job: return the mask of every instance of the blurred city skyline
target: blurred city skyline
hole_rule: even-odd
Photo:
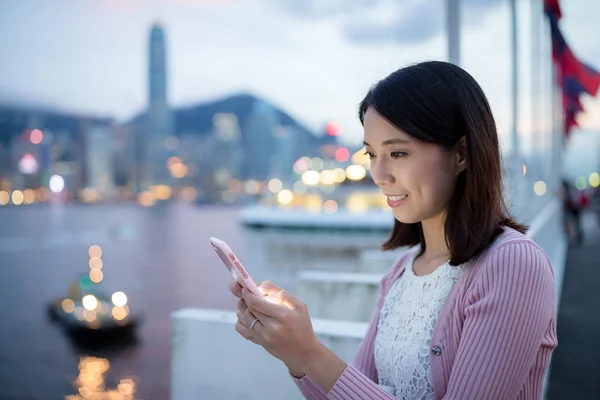
[[[336,120],[342,128],[342,141],[357,142],[363,134],[356,116],[356,106],[370,85],[398,67],[424,59],[442,59],[446,57],[443,2],[439,1],[306,1],[301,4],[291,1],[110,0],[85,2],[66,0],[50,4],[37,0],[26,0],[4,6],[0,21],[4,31],[0,43],[4,61],[0,66],[0,101],[47,105],[64,110],[127,120],[147,107],[147,37],[152,24],[158,20],[165,27],[167,46],[168,96],[171,107],[207,101],[237,92],[250,92],[280,106],[314,130],[320,130],[327,121]],[[463,0],[461,49],[465,66],[482,84],[489,96],[501,129],[508,127],[509,97],[504,81],[495,82],[494,75],[510,67],[509,39],[507,22],[508,0]],[[600,5],[582,1],[562,4],[564,17],[561,22],[566,37],[579,57],[594,66],[600,66],[600,45],[589,32]],[[600,131],[600,99],[585,99],[586,114],[580,120],[583,129]],[[496,29],[499,42],[490,47],[489,38]],[[528,18],[527,12],[519,12],[521,19]]]

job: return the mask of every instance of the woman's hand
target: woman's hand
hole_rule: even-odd
[[[318,357],[318,352],[324,348],[314,333],[309,314],[305,303],[267,280],[258,287],[265,297],[257,296],[242,288],[237,282],[233,282],[229,287],[232,293],[241,299],[238,303],[238,321],[236,325],[237,332],[246,339],[262,346],[272,355],[284,362],[292,374],[299,377],[305,374],[312,357]],[[256,318],[257,322],[250,328]]]

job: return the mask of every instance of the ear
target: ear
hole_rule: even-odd
[[[467,151],[466,136],[462,136],[458,143],[457,142],[455,157],[455,162],[456,160],[455,166],[456,176],[462,172],[466,169],[467,165]]]

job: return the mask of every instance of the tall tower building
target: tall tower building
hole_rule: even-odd
[[[174,133],[174,125],[172,113],[168,104],[166,52],[165,34],[161,25],[156,23],[151,27],[149,46],[148,95],[148,106],[146,116],[146,136],[144,140],[144,149],[145,157],[143,179],[143,187],[158,184],[170,184],[172,179],[167,168],[167,163],[170,153],[165,144],[166,139]]]

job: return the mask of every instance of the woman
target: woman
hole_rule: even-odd
[[[556,328],[555,283],[551,266],[544,251],[523,234],[527,230],[510,216],[503,201],[501,183],[501,161],[495,122],[485,95],[472,77],[458,66],[442,62],[425,62],[398,70],[375,85],[360,104],[359,116],[364,128],[364,144],[371,159],[372,178],[386,196],[395,217],[393,233],[382,249],[389,250],[404,246],[411,247],[382,280],[376,310],[353,365],[348,365],[324,346],[314,334],[304,302],[269,282],[260,285],[266,299],[250,294],[236,283],[229,288],[239,298],[237,331],[245,338],[264,347],[270,354],[284,362],[305,397],[312,399],[539,399],[552,351],[557,345]]]

